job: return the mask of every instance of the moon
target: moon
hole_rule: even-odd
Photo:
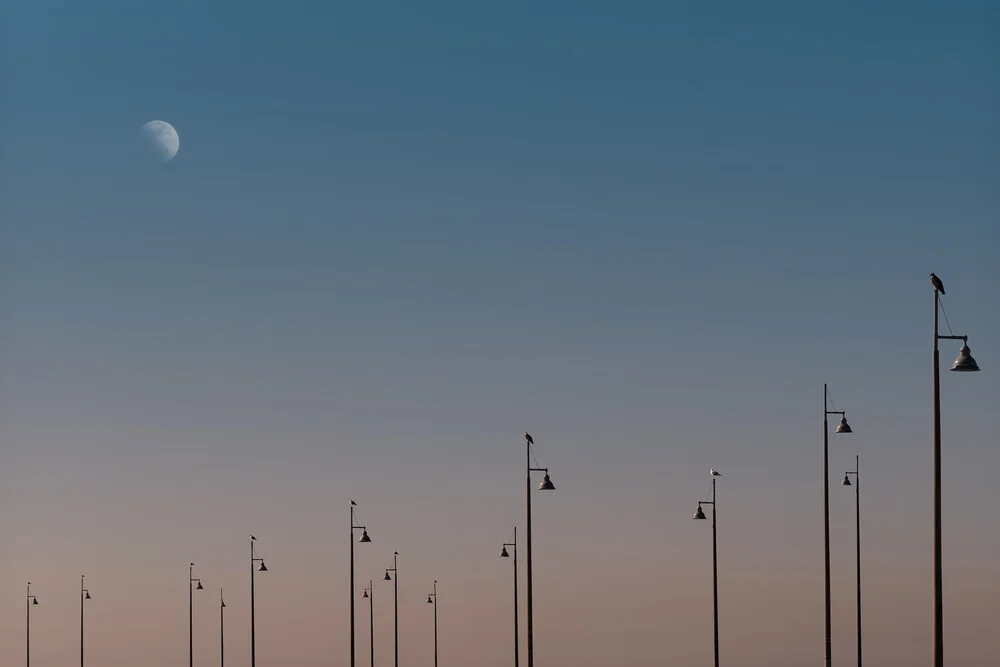
[[[170,123],[160,120],[153,120],[144,124],[141,129],[141,133],[149,146],[157,157],[163,162],[167,162],[174,158],[178,152],[180,143],[178,134],[175,129]]]

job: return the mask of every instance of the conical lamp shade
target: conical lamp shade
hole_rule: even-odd
[[[950,370],[960,372],[975,372],[980,371],[978,364],[971,355],[971,350],[967,345],[963,345],[959,353]]]

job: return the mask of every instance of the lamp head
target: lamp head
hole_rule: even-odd
[[[387,581],[391,581],[392,579],[388,571],[388,569],[385,573],[384,580]]]
[[[507,550],[506,551],[506,546],[503,546],[500,555],[500,557],[507,558],[509,557],[509,554]]]
[[[267,572],[268,570],[263,560],[262,559],[257,569],[258,572]]]
[[[198,580],[195,590],[203,590],[203,586],[200,580]]]
[[[363,543],[370,543],[371,541],[370,537],[369,537],[367,532],[365,528],[362,534],[358,541],[358,542]]]
[[[431,604],[434,602],[429,594],[426,601],[426,603]]]
[[[548,473],[546,473],[542,481],[539,486],[539,490],[555,490],[555,486],[552,482]]]
[[[958,356],[954,362],[950,370],[960,372],[975,372],[980,371],[978,364],[971,355],[971,351],[967,344],[963,344]]]
[[[705,520],[706,516],[700,503],[697,508],[697,509],[692,518],[695,520]]]
[[[86,591],[85,595],[85,599],[90,600],[91,598],[89,591]]]
[[[33,598],[33,600],[32,604],[35,606],[37,606],[39,604],[37,598]]]
[[[363,598],[367,599],[369,596],[367,589],[363,592]]]
[[[851,482],[849,477],[846,473],[841,484],[844,486],[852,486],[852,482]]]
[[[835,433],[845,433],[849,434],[854,432],[846,420],[846,416],[842,416],[840,421],[835,429]]]

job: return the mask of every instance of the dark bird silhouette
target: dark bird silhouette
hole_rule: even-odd
[[[939,292],[943,295],[945,294],[945,290],[942,282],[940,278],[933,273],[931,273],[930,276],[932,284],[935,290]]]
[[[355,502],[356,501],[350,500],[350,505],[355,506],[358,504]]]
[[[250,538],[252,540],[256,540],[257,538],[253,535],[251,533]]]
[[[524,437],[526,441],[529,445],[534,444],[534,442],[532,436],[527,432],[525,432]]]

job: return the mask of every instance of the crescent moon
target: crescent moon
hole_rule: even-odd
[[[166,162],[174,158],[178,152],[180,143],[178,134],[175,129],[170,123],[160,120],[153,120],[144,124],[141,129],[141,133],[160,160]]]

